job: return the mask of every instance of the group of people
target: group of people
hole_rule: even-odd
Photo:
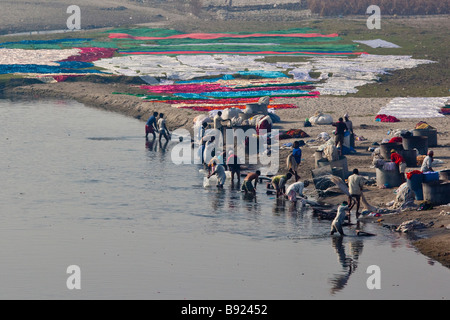
[[[166,121],[163,113],[154,112],[152,116],[150,116],[146,123],[145,128],[145,137],[147,141],[148,139],[148,135],[151,134],[153,135],[153,140],[157,139],[156,138],[156,133],[158,133],[159,138],[158,136],[160,143],[163,135],[167,142],[171,139],[171,134],[166,125]],[[159,114],[159,119],[158,117]]]
[[[395,163],[398,167],[400,175],[401,175],[402,183],[406,182],[406,169],[407,165],[405,160],[403,156],[398,153],[395,149],[391,149],[391,155],[390,160]],[[434,153],[432,150],[428,150],[426,157],[423,160],[420,171],[424,172],[422,173],[430,172],[434,171],[432,167],[433,165],[433,161]]]
[[[347,131],[351,134],[350,135],[351,142],[354,138],[353,125],[351,120],[349,120],[349,115],[345,113],[344,117],[340,117],[337,122],[332,123],[332,126],[336,127],[334,132],[335,136],[335,146],[340,149],[339,150],[340,155],[342,155],[342,151],[344,144],[344,138]]]
[[[349,191],[348,200],[342,202],[338,207],[336,215],[333,221],[332,221],[330,234],[333,235],[335,232],[339,232],[341,236],[346,236],[342,228],[346,218],[350,224],[351,218],[351,211],[356,204],[356,220],[361,216],[359,211],[363,194],[363,187],[365,183],[365,178],[359,174],[359,170],[355,168],[352,173],[348,178],[348,187]]]

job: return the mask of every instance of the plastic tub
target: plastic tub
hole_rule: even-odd
[[[439,172],[424,172],[423,175],[423,182],[439,181]],[[449,201],[450,203],[450,198]]]
[[[423,174],[416,173],[418,174],[414,174],[408,179],[407,180],[407,184],[410,189],[415,193],[415,199],[418,200],[423,200],[423,190],[422,186],[423,178]]]

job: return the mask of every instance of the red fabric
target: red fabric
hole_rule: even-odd
[[[443,107],[442,109],[441,107],[440,113],[444,114],[445,115],[450,114],[450,107]]]
[[[388,141],[390,142],[388,143],[402,143],[402,138],[400,137],[394,137]]]
[[[53,75],[52,77],[58,82],[62,82],[66,80],[71,77],[77,77],[82,75]]]
[[[392,153],[391,156],[391,161],[395,162],[398,166],[401,163],[405,162],[403,157],[397,153]]]
[[[412,175],[418,174],[422,174],[422,171],[418,170],[414,170],[406,173],[407,179],[411,179]]]
[[[91,62],[96,61],[100,59],[106,58],[110,58],[113,56],[117,49],[115,48],[107,48],[89,47],[86,47],[82,48],[76,48],[82,51],[78,54],[73,56],[71,56],[66,59],[61,61],[70,61]]]
[[[169,100],[143,100],[149,102],[155,102],[171,104],[205,104],[209,105],[216,104],[222,105],[233,104],[239,104],[256,103],[261,98],[258,97],[254,98],[226,98],[220,99],[222,98],[212,99],[191,99]],[[300,99],[307,98],[316,98],[319,96],[319,92],[315,91],[308,93],[311,95],[295,97],[297,99],[302,98]],[[270,97],[271,100],[278,99],[285,99],[286,97],[279,96],[281,97]]]
[[[267,133],[270,133],[271,131],[272,126],[270,122],[267,120],[262,120],[256,127],[256,133],[259,137],[259,131],[262,130],[266,130]]]
[[[244,105],[218,105],[216,106],[183,106],[179,108],[184,109],[189,109],[197,111],[204,111],[208,112],[214,110],[222,110],[226,109],[231,108],[245,109],[247,107]],[[290,104],[273,104],[275,105],[270,105],[269,104],[268,109],[284,109],[297,108],[297,106]]]
[[[375,117],[376,121],[377,119],[382,122],[399,122],[400,120],[393,116],[391,116],[383,114],[380,114]]]
[[[151,126],[145,125],[145,130],[146,134],[153,133],[154,133],[154,128]]]
[[[248,88],[230,87],[224,86],[220,84],[187,84],[185,85],[144,85],[140,86],[141,89],[146,90],[153,93],[193,93],[214,92],[218,91],[227,92],[255,91],[268,90],[310,90],[315,88],[312,86],[301,85],[297,86],[285,86],[263,87],[254,87]]]

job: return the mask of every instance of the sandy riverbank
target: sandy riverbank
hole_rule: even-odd
[[[355,132],[358,136],[363,136],[366,140],[356,142],[356,154],[347,156],[349,171],[357,167],[364,176],[375,177],[375,170],[371,167],[371,152],[366,149],[374,142],[379,142],[386,137],[389,129],[406,129],[411,130],[420,119],[407,120],[396,123],[385,123],[375,122],[374,118],[379,109],[388,102],[391,98],[359,98],[327,97],[323,96],[315,99],[287,99],[280,101],[297,105],[297,109],[276,110],[282,121],[274,126],[279,130],[302,129],[312,138],[316,138],[318,134],[324,131],[330,133],[334,128],[330,126],[315,126],[308,128],[303,128],[303,122],[317,111],[331,114],[335,119],[348,112],[353,123]],[[5,96],[13,99],[18,98],[33,98],[37,99],[56,98],[73,99],[90,106],[121,113],[125,115],[140,119],[144,122],[154,110],[162,112],[166,115],[168,125],[172,130],[178,128],[192,129],[192,121],[200,112],[184,109],[177,109],[169,105],[144,102],[139,97],[111,94],[116,91],[125,92],[133,92],[134,88],[128,84],[112,83],[63,82],[51,84],[36,84],[5,89]],[[391,225],[398,225],[404,221],[415,219],[426,224],[433,223],[431,227],[415,232],[412,236],[414,245],[425,255],[450,268],[450,230],[446,228],[450,223],[450,206],[440,206],[431,210],[423,211],[411,210],[396,214],[387,214],[377,218],[364,218],[375,223]],[[432,126],[438,128],[438,139],[439,147],[433,148],[435,152],[435,158],[442,160],[444,164],[436,169],[450,168],[450,130],[448,117],[424,119]],[[374,185],[366,188],[365,194],[369,204],[383,208],[385,204],[395,198],[394,189],[380,189]],[[307,179],[311,177],[311,171],[314,167],[313,157],[316,148],[307,145],[302,148],[304,160],[301,165],[300,172],[302,179]],[[327,203],[336,204],[345,199],[345,194],[324,198]],[[280,171],[284,170],[285,158],[290,150],[282,149],[280,153]],[[282,143],[290,142],[295,140],[283,140]]]

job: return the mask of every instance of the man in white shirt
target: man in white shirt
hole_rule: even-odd
[[[433,160],[434,152],[430,150],[427,155],[424,159],[421,167],[421,171],[424,172],[433,172],[432,165]]]
[[[166,122],[164,118],[163,119],[164,115],[163,113],[160,113],[160,116],[157,123],[159,134],[159,142],[161,142],[161,137],[164,136],[167,142],[170,138],[170,133],[166,126]]]
[[[296,203],[297,201],[297,195],[299,195],[301,197],[305,197],[303,194],[303,192],[304,188],[308,186],[310,181],[306,180],[304,182],[298,181],[300,182],[296,182],[288,186],[286,190],[286,197],[287,195],[289,201]]]
[[[359,211],[361,198],[362,194],[362,190],[365,183],[365,178],[359,175],[359,171],[358,169],[354,169],[352,174],[348,179],[348,183],[349,191],[350,195],[348,200],[349,204],[349,211],[352,209],[356,202],[356,218],[358,219],[360,215]]]

